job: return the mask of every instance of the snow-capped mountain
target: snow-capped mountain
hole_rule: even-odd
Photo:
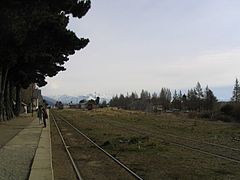
[[[96,99],[97,95],[89,94],[88,95],[74,96],[65,95],[55,96],[50,96],[47,98],[53,99],[57,101],[61,101],[62,103],[67,104],[71,103],[74,104],[78,104],[79,102],[80,101],[84,99],[87,100],[93,99],[94,100]],[[104,100],[108,102],[109,102],[110,98],[103,97],[99,96],[100,98],[100,102],[104,101]]]

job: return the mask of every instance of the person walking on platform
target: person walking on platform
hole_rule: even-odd
[[[43,119],[42,106],[43,105],[39,105],[38,109],[37,116],[39,119],[39,124],[41,124]]]
[[[46,119],[48,119],[48,115],[46,109],[44,108],[42,108],[42,112],[43,118],[44,127],[46,127]]]

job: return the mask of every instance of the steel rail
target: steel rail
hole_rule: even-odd
[[[64,119],[63,118],[62,116],[61,119],[61,120],[68,124],[70,126],[75,130],[81,135],[85,138],[100,150],[115,162],[123,168],[134,177],[139,180],[143,180],[142,178],[129,168],[117,159],[114,157],[109,153],[102,148],[92,140],[86,135],[80,131],[80,130]]]
[[[240,149],[231,147],[225,145],[213,143],[205,141],[202,141],[190,138],[184,137],[179,137],[179,136],[167,133],[168,136],[176,137],[176,138],[189,140],[190,141],[196,142],[209,145],[221,148],[228,149],[235,151],[239,151],[240,153]]]
[[[193,147],[189,145],[187,145],[183,143],[179,143],[174,141],[168,140],[167,141],[165,136],[165,138],[160,136],[161,135],[151,132],[149,132],[143,129],[139,129],[142,131],[148,132],[146,133],[154,136],[156,136],[151,138],[155,139],[159,139],[169,142],[171,144],[184,148],[199,152],[203,154],[211,155],[212,156],[227,160],[232,162],[239,163],[240,163],[240,160],[238,159],[237,159],[223,155],[218,154],[206,151],[196,147]],[[127,129],[143,135],[147,135],[144,133],[140,132],[137,130],[133,128],[128,128],[124,127],[126,131],[126,129]],[[198,142],[197,140],[196,142]]]
[[[170,144],[173,144],[177,146],[189,149],[193,149],[192,150],[200,152],[200,153],[209,155],[223,159],[233,162],[238,163],[240,163],[240,160],[230,157],[224,156],[226,155],[221,155],[214,153],[202,150],[198,148],[183,144],[175,142],[170,142]]]
[[[167,133],[166,130],[162,130],[166,132],[166,134],[163,135],[166,136],[175,137],[175,138],[188,140],[190,141],[199,143],[213,146],[220,148],[229,149],[229,150],[238,151],[240,152],[240,149],[238,148],[230,147],[222,144],[218,144],[205,141],[198,140],[186,137],[182,137],[169,133]],[[137,128],[140,130],[146,131],[148,130],[141,128]],[[122,124],[118,122],[114,121],[114,123],[116,123],[120,125],[121,126]],[[154,134],[152,133],[156,134],[157,133],[150,131],[152,132],[148,131],[149,133]],[[111,124],[115,126],[117,125],[113,124]],[[162,134],[165,132],[161,133]]]
[[[79,180],[83,180],[83,179],[76,165],[70,152],[68,149],[69,145],[68,147],[67,145],[59,128],[56,122],[55,118],[53,114],[51,114],[51,116],[53,120],[58,132],[63,144],[66,151],[73,167],[75,172],[77,176],[77,179]]]

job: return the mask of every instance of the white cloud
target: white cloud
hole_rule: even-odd
[[[223,86],[228,86],[233,84],[235,77],[240,77],[239,66],[240,68],[240,49],[235,49],[224,52],[209,53],[202,55],[194,57],[187,57],[183,60],[166,62],[161,66],[152,67],[153,75],[154,82],[162,82],[162,85],[173,89],[188,88],[195,86],[196,82],[199,81],[205,86],[208,85],[212,87]],[[151,73],[150,71],[147,73]]]
[[[71,57],[66,66],[68,70],[49,80],[49,84],[43,88],[44,94],[67,94],[72,95],[87,94],[92,92],[96,92],[109,94],[122,93],[133,91],[138,91],[143,88],[152,91],[158,91],[163,87],[167,87],[173,89],[186,89],[194,87],[198,81],[204,86],[208,85],[211,87],[232,86],[236,77],[240,78],[240,48],[235,48],[239,46],[240,38],[239,34],[240,28],[238,21],[240,16],[239,7],[239,1],[220,1],[214,0],[192,1],[186,0],[179,2],[178,0],[168,1],[151,0],[131,1],[124,0],[120,1],[103,1],[97,0],[93,2],[93,7],[85,17],[79,21],[71,21],[69,28],[73,29],[80,37],[90,37],[90,44],[83,50]]]
[[[211,87],[230,86],[233,84],[236,77],[240,77],[240,73],[239,69],[240,65],[240,48],[236,48],[225,52],[210,52],[197,56],[185,57],[185,59],[170,61],[172,60],[164,61],[164,60],[151,63],[142,60],[138,63],[131,61],[117,64],[113,63],[105,64],[102,67],[101,64],[92,64],[92,66],[90,61],[82,62],[82,68],[76,67],[78,62],[73,63],[72,66],[69,66],[68,70],[53,78],[48,80],[49,84],[42,91],[47,94],[67,94],[74,95],[85,94],[93,92],[106,93],[108,94],[123,93],[145,89],[152,91],[157,91],[164,87],[175,89],[186,89],[194,87],[197,81],[201,83],[203,87],[207,85]]]

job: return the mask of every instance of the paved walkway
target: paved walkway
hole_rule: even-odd
[[[19,125],[20,120],[12,120],[5,123],[5,135],[8,142],[1,143],[0,152],[0,180],[19,180],[30,179],[34,180],[49,179],[53,179],[52,167],[51,160],[50,135],[49,122],[47,128],[42,128],[43,124],[39,125],[39,121],[35,119],[29,124],[24,124]],[[0,136],[3,134],[0,132]]]
[[[50,125],[48,120],[47,122],[47,127],[45,128],[43,128],[40,138],[37,150],[36,149],[36,154],[33,162],[29,179],[32,180],[50,180],[54,179],[53,176],[52,160],[50,134]]]

